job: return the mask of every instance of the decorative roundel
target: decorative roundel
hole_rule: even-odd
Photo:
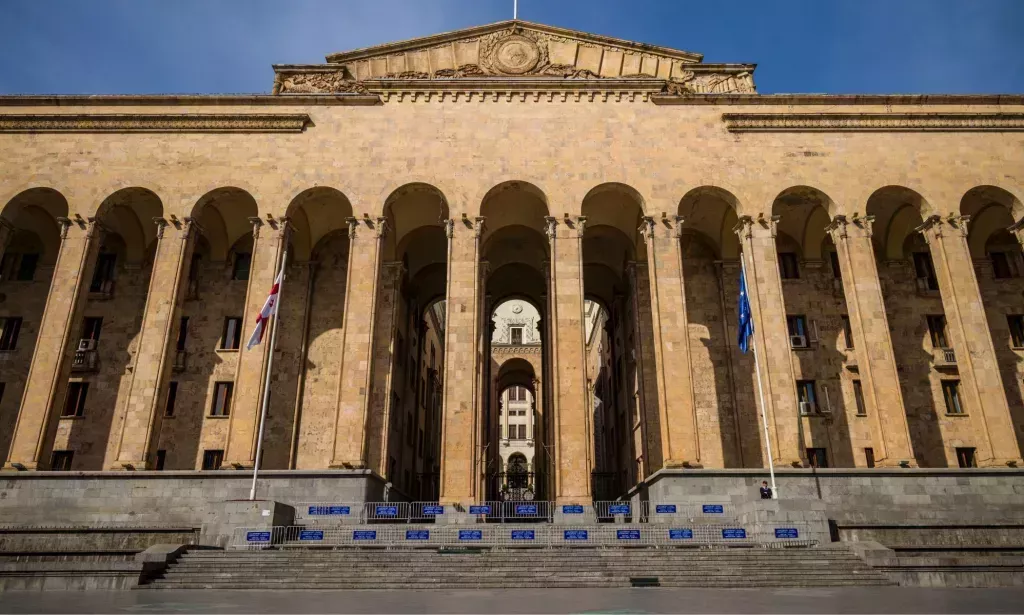
[[[521,75],[530,71],[537,65],[540,58],[540,52],[535,42],[527,37],[519,35],[510,35],[499,43],[494,53],[494,62],[499,70],[507,74]]]
[[[512,312],[518,314],[522,312],[524,308],[520,305],[514,305],[512,308]]]

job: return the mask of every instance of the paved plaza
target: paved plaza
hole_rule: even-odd
[[[968,589],[877,588],[737,590],[630,589],[626,590],[523,590],[404,591],[239,591],[11,592],[0,594],[0,613],[488,613],[566,613],[591,614],[698,613],[1019,613],[1024,611],[1024,588]]]

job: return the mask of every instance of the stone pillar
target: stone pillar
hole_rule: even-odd
[[[641,229],[647,248],[655,364],[647,367],[656,373],[657,409],[661,430],[662,467],[701,466],[701,452],[691,373],[689,332],[681,249],[680,230],[683,221],[681,216],[664,217],[657,223],[654,218],[645,216]]]
[[[374,310],[374,319],[372,357],[372,391],[366,425],[366,466],[383,476],[387,470],[387,464],[393,415],[398,409],[392,407],[392,379],[396,366],[395,361],[405,361],[407,357],[394,357],[397,306],[400,299],[401,283],[405,268],[403,262],[387,262],[382,264]],[[398,416],[398,420],[404,425],[404,416]],[[393,481],[397,477],[386,477]]]
[[[79,331],[88,288],[102,240],[102,230],[98,221],[92,217],[87,221],[78,216],[74,220],[58,218],[61,228],[61,243],[40,325],[36,342],[5,469],[47,469],[57,424],[54,418],[63,402],[71,366],[69,358],[74,349],[73,335]]]
[[[172,341],[180,311],[196,232],[194,221],[190,218],[170,224],[163,218],[154,218],[158,228],[156,250],[136,353],[132,365],[125,416],[118,439],[117,449],[111,469],[149,469],[154,445],[159,433],[163,414],[159,407],[173,362],[174,347]]]
[[[915,461],[878,270],[871,238],[873,216],[848,218],[837,215],[827,228],[836,247],[850,322],[866,409],[870,417],[876,465],[880,467],[897,467],[903,462],[915,467]]]
[[[288,220],[284,218],[264,222],[258,218],[251,218],[254,230],[254,242],[252,260],[245,304],[237,369],[234,384],[223,466],[227,469],[234,468],[253,468],[255,459],[263,393],[267,366],[271,351],[270,330],[265,331],[263,342],[249,350],[244,347],[250,335],[255,328],[257,318],[273,285],[287,245]],[[284,282],[280,301],[288,301],[289,285]]]
[[[590,476],[592,465],[589,456],[587,406],[586,363],[582,253],[582,240],[586,219],[580,216],[572,223],[547,216],[547,233],[550,243],[551,265],[550,271],[552,306],[551,323],[555,410],[554,422],[555,468],[555,500],[559,503],[583,503],[591,500]]]
[[[477,217],[474,222],[466,219],[447,222],[448,243],[444,375],[444,398],[442,411],[441,502],[448,503],[471,502],[478,498],[477,429],[476,407],[479,366],[478,342],[482,300],[480,284],[480,244],[484,221],[484,217]]]
[[[965,409],[983,439],[978,448],[977,465],[990,467],[1020,463],[1021,457],[989,327],[967,242],[967,216],[951,215],[945,219],[933,214],[918,228],[928,243],[938,281],[949,334],[954,348]]]
[[[343,314],[342,348],[338,350],[341,360],[338,398],[333,439],[331,468],[367,468],[367,416],[370,397],[372,350],[381,248],[387,230],[385,218],[379,217],[375,221],[348,217],[350,243]]]
[[[652,319],[644,316],[653,314],[648,268],[646,263],[630,262],[625,266],[631,294],[628,304],[623,297],[621,304],[623,313],[627,312],[625,305],[632,305],[630,317],[633,327],[633,348],[627,348],[625,355],[628,360],[625,365],[626,373],[633,373],[635,388],[635,415],[630,418],[631,428],[636,431],[635,425],[639,425],[639,436],[631,434],[634,447],[634,460],[638,454],[642,457],[642,464],[637,467],[637,482],[662,468],[666,452],[662,447],[663,423],[658,411],[655,342]],[[634,391],[626,390],[628,408],[633,406]],[[635,451],[637,439],[641,444],[641,451]]]
[[[802,439],[796,392],[795,375],[786,319],[786,313],[776,247],[777,217],[752,219],[743,215],[734,229],[739,236],[746,273],[748,297],[754,322],[754,342],[758,355],[764,396],[765,412],[772,444],[774,461],[779,466],[805,466],[806,452],[801,448]]]

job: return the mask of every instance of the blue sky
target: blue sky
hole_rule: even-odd
[[[273,78],[271,63],[323,63],[325,54],[502,20],[512,17],[511,0],[0,0],[0,93],[204,93],[269,92]],[[757,62],[755,78],[760,92],[871,93],[1023,93],[1024,83],[1024,0],[520,0],[521,19],[703,53],[707,62]]]

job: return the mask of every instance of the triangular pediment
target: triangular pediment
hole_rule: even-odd
[[[360,80],[416,75],[428,78],[437,74],[458,71],[468,74],[518,77],[532,75],[567,76],[570,72],[587,71],[596,76],[608,77],[641,76],[671,78],[673,66],[698,63],[703,59],[700,54],[637,43],[527,22],[513,20],[415,39],[329,55],[327,62],[344,65],[353,78]]]

